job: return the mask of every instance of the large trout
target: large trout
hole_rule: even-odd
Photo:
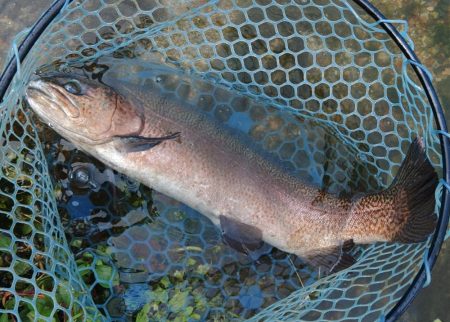
[[[296,254],[328,274],[351,266],[355,261],[349,252],[354,243],[390,242],[413,243],[424,241],[434,229],[436,220],[434,192],[438,181],[437,175],[426,156],[422,140],[418,138],[413,141],[396,177],[390,186],[381,192],[349,199],[322,192],[317,188],[303,182],[232,134],[228,129],[198,109],[186,108],[186,103],[172,96],[165,95],[156,87],[141,90],[128,88],[126,84],[110,86],[84,77],[66,74],[46,74],[29,83],[26,96],[30,106],[46,123],[50,123],[54,129],[81,149],[97,158],[109,166],[160,192],[176,199],[197,210],[222,229],[224,239],[234,248],[245,251],[257,249],[264,241],[286,252]]]

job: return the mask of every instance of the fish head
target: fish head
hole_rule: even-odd
[[[144,117],[137,107],[119,94],[111,87],[100,82],[84,76],[61,73],[50,73],[39,75],[29,82],[26,92],[26,98],[31,108],[37,113],[41,120],[47,123],[64,137],[76,143],[93,145],[109,142],[115,137],[122,136],[138,135],[144,126]]]

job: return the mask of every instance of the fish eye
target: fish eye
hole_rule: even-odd
[[[80,95],[81,93],[81,86],[79,82],[75,80],[70,80],[72,81],[69,81],[63,85],[64,89],[68,92],[75,95]]]

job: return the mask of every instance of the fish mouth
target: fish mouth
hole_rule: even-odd
[[[25,95],[25,98],[28,104],[31,108],[40,118],[42,120],[47,123],[53,128],[59,128],[65,132],[76,134],[76,133],[67,128],[62,126],[58,120],[58,117],[52,117],[55,113],[64,114],[64,116],[72,117],[61,107],[61,103],[57,96],[50,91],[56,88],[39,79],[36,80],[31,80],[28,84]],[[57,91],[58,96],[61,96],[61,92]]]
[[[68,117],[74,119],[79,117],[80,113],[75,103],[72,99],[65,94],[61,89],[49,82],[46,82],[41,79],[33,80],[29,82],[27,90],[25,95],[30,105],[36,110],[40,110],[39,105],[42,105],[37,101],[42,100],[46,103],[46,107],[63,113]],[[36,101],[35,105],[31,104],[32,101]]]
[[[52,120],[50,116],[51,113],[46,112],[44,108],[49,108],[53,109],[56,104],[57,107],[56,101],[55,103],[52,96],[51,96],[44,90],[38,85],[37,81],[30,81],[27,87],[25,94],[25,99],[29,107],[42,119],[50,123],[52,123],[56,120]]]
[[[36,81],[31,81],[28,86],[27,88],[26,95],[27,99],[29,96],[28,94],[29,90],[32,90],[39,93],[40,94],[48,98],[48,99],[52,99],[52,98],[48,93],[43,90],[38,86],[34,85],[36,84]]]

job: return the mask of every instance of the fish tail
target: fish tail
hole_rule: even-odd
[[[346,226],[345,233],[348,238],[354,238],[356,243],[368,243],[378,241],[385,241],[405,243],[414,243],[424,241],[434,231],[437,219],[434,213],[435,199],[434,193],[438,183],[438,176],[426,155],[422,138],[416,138],[411,144],[404,160],[395,178],[390,186],[381,192],[364,196],[356,200],[352,206],[350,216]]]
[[[388,221],[393,224],[390,236],[389,241],[405,243],[414,243],[424,241],[434,231],[437,219],[434,213],[435,203],[435,190],[438,184],[438,178],[437,174],[426,155],[424,144],[422,138],[416,138],[411,144],[404,160],[394,180],[389,188],[384,193],[390,194],[394,212],[388,212],[395,217]]]

